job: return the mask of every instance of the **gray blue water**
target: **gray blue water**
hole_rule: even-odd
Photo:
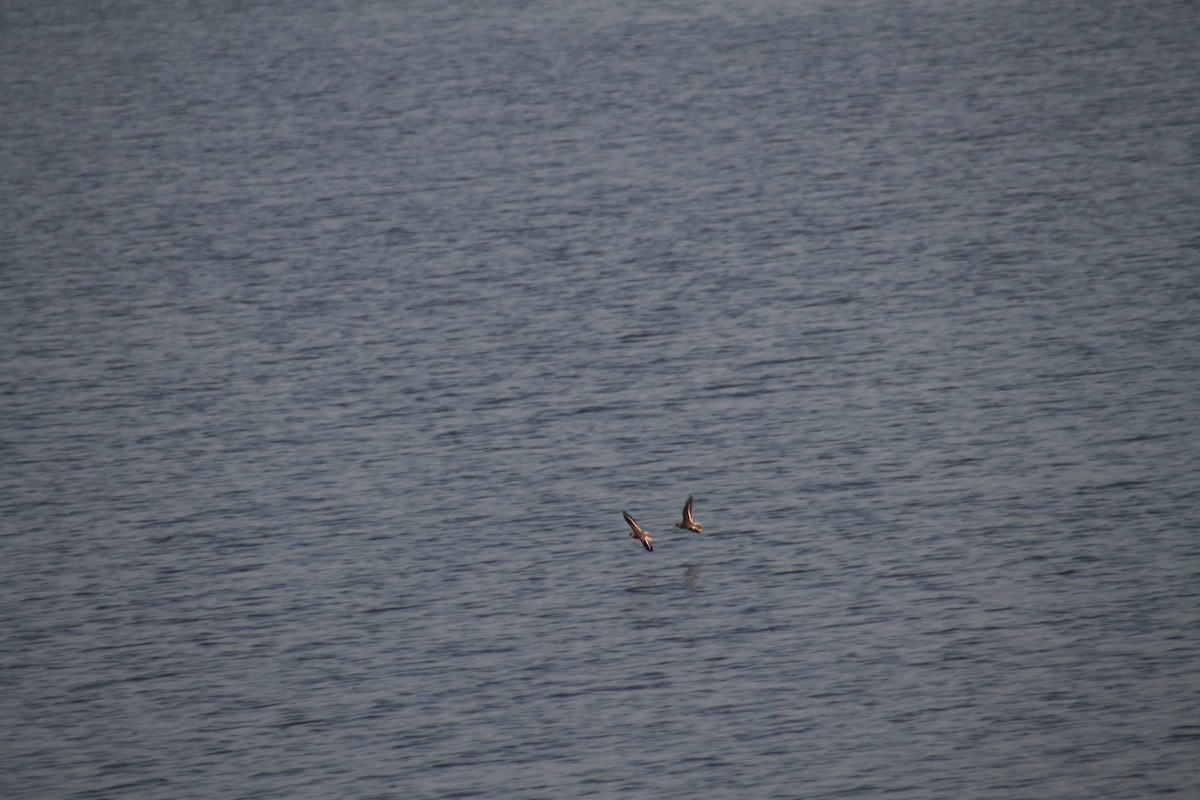
[[[694,3],[163,2],[17,2],[0,6],[0,790],[7,800],[243,798],[1192,798],[1200,796],[1200,21],[1193,2],[712,0]],[[654,533],[653,554],[626,535],[624,509]],[[672,528],[691,493],[702,534]]]

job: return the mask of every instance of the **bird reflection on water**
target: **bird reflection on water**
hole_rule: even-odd
[[[646,574],[633,575],[633,585],[629,587],[628,591],[635,592],[654,590],[657,586],[657,582],[654,577]]]
[[[657,577],[646,573],[632,575],[633,581],[628,591],[635,592],[650,591],[659,587],[659,581]],[[684,569],[683,576],[684,585],[689,589],[699,589],[700,572],[699,565],[689,562],[682,563]]]

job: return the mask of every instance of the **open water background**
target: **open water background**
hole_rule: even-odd
[[[1200,796],[1200,19],[1194,2],[717,1],[689,3],[65,2],[0,5],[0,796],[7,798],[1131,798]],[[624,508],[657,533],[653,555],[625,535]],[[670,528],[690,492],[703,535]]]

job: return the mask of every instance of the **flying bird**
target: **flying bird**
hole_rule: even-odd
[[[636,521],[627,511],[623,511],[622,513],[625,520],[631,529],[629,535],[632,538],[638,539],[647,551],[653,552],[652,539],[651,534],[640,527]]]
[[[693,497],[689,495],[682,512],[682,520],[674,525],[675,527],[696,532],[701,532],[703,526],[694,520],[693,515]]]

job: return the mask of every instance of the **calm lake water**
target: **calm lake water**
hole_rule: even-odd
[[[551,2],[17,2],[0,7],[0,796],[12,799],[155,798],[1135,798],[1200,796],[1200,49],[1196,4],[1180,1]],[[627,536],[622,509],[655,533],[653,554]],[[703,534],[671,528],[690,493]]]

